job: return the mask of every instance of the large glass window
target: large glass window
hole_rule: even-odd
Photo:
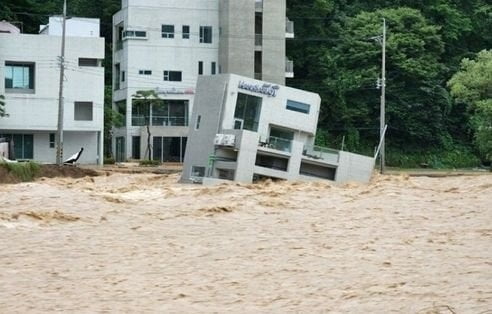
[[[164,81],[182,81],[182,72],[180,71],[164,71],[163,76]]]
[[[174,34],[175,30],[174,29],[174,25],[162,25],[162,38],[174,38]]]
[[[77,121],[92,121],[93,119],[93,103],[91,102],[74,102],[74,120]]]
[[[0,134],[0,138],[4,137],[9,140],[13,140],[14,144],[14,155],[15,159],[33,159],[33,134]]]
[[[140,153],[141,137],[139,136],[132,136],[132,158],[135,159],[140,159]]]
[[[153,137],[153,160],[157,160],[163,162],[183,162],[186,148],[187,138],[185,137]]]
[[[234,117],[235,119],[234,129],[243,129],[257,132],[258,127],[261,109],[262,98],[260,97],[250,95],[241,93],[238,93]]]
[[[286,109],[293,111],[309,114],[310,110],[310,105],[308,104],[303,103],[295,101],[289,100],[287,100],[287,101]]]
[[[34,90],[34,63],[25,63],[9,62],[5,62],[5,89],[13,89]]]
[[[200,26],[200,43],[212,43],[212,27],[210,26]]]
[[[152,126],[188,126],[188,100],[152,100],[134,99],[132,106],[132,126],[145,126],[150,121]]]

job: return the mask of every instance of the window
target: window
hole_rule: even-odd
[[[182,72],[180,71],[164,71],[164,73],[163,77],[164,81],[182,81]]]
[[[140,153],[141,137],[139,136],[133,136],[132,139],[132,158],[135,159],[140,159]]]
[[[50,133],[49,136],[49,148],[55,148],[55,133]]]
[[[77,121],[92,121],[93,119],[93,103],[91,102],[75,102],[74,105],[74,120]]]
[[[79,66],[94,67],[98,67],[99,61],[98,63],[98,59],[92,58],[79,58],[78,60],[78,64]]]
[[[200,43],[212,43],[212,27],[210,26],[200,26]]]
[[[189,39],[190,37],[190,26],[188,25],[183,25],[182,28],[182,38],[185,39]]]
[[[234,117],[236,121],[234,126],[235,128],[239,127],[243,129],[257,132],[259,121],[261,108],[262,98],[256,96],[240,93],[238,93]],[[236,123],[238,120],[241,123]]]
[[[139,70],[139,75],[152,75],[152,71],[150,70]]]
[[[203,61],[199,61],[198,64],[198,75],[203,75]]]
[[[287,100],[286,110],[287,109],[293,111],[309,114],[310,110],[310,105],[308,104],[303,103],[290,100]]]
[[[194,177],[203,177],[205,176],[205,172],[206,168],[202,166],[192,166],[192,172],[191,176]]]
[[[195,130],[198,130],[200,127],[201,119],[201,115],[198,115],[195,126]]]
[[[125,71],[121,71],[121,81],[124,82],[125,82],[126,77],[125,74],[126,74]]]
[[[115,64],[115,68],[113,73],[115,74],[114,79],[114,88],[115,90],[119,90],[120,88],[120,64]]]
[[[157,160],[163,162],[183,162],[186,148],[187,138],[185,137],[167,137],[153,136],[153,160]]]
[[[146,38],[147,36],[147,35],[146,31],[138,31],[128,30],[123,32],[123,39],[132,38]]]
[[[174,25],[162,25],[162,29],[161,27],[162,33],[162,38],[174,38]]]
[[[34,73],[35,65],[36,64],[32,63],[5,62],[5,88],[7,89],[30,90],[34,90]]]
[[[211,65],[211,75],[215,75],[216,73],[216,62],[212,62]]]
[[[13,140],[14,146],[14,150],[13,154],[15,159],[33,159],[33,134],[0,134],[0,137],[3,137],[9,140]]]

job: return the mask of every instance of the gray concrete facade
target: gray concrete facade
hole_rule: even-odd
[[[194,109],[190,122],[189,137],[181,182],[202,182],[212,184],[225,180],[249,183],[257,179],[270,178],[289,180],[330,180],[339,182],[356,181],[366,182],[370,179],[374,166],[374,158],[326,148],[314,146],[321,97],[317,94],[231,74],[200,77],[197,83],[197,90]]]

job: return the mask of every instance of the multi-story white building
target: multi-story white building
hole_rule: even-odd
[[[45,163],[54,163],[56,159],[56,134],[58,118],[59,74],[61,43],[61,17],[50,17],[48,25],[40,26],[40,35],[24,34],[13,32],[0,32],[0,94],[5,96],[7,117],[0,118],[0,135],[14,140],[15,154],[16,159],[34,160]],[[86,164],[103,164],[104,71],[102,64],[104,57],[104,39],[99,36],[99,19],[70,18],[67,23],[65,63],[66,65],[64,87],[64,158],[78,152],[82,146],[84,150],[79,162]]]
[[[285,18],[286,5],[284,0],[122,0],[122,9],[113,16],[113,93],[114,109],[124,114],[124,125],[114,130],[113,148],[117,160],[148,158],[147,148],[148,130],[151,134],[152,160],[183,162],[187,139],[189,120],[193,106],[196,80],[201,75],[214,75],[220,73],[234,73],[250,77],[262,78],[280,84],[285,83],[285,78],[293,76],[292,62],[285,59],[285,39],[293,36],[293,24]],[[136,97],[138,91],[155,91],[159,98],[144,103]]]
[[[256,179],[271,178],[290,180],[312,180],[325,179],[339,182],[354,181],[368,182],[371,177],[375,162],[375,158],[317,146],[314,145],[320,105],[320,98],[317,94],[236,75],[226,74],[214,76],[206,76],[198,78],[195,106],[191,120],[188,144],[181,181],[186,182],[202,182],[206,184],[214,184],[229,180],[250,183]]]

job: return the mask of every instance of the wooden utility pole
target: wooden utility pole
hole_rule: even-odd
[[[382,68],[381,89],[381,93],[380,116],[380,139],[381,143],[380,162],[380,173],[384,175],[385,167],[385,146],[384,131],[386,123],[385,120],[385,97],[386,77],[386,73],[385,75],[386,69],[386,22],[383,17],[383,23],[382,46]]]
[[[65,58],[65,47],[66,25],[66,19],[67,5],[66,0],[64,0],[63,10],[62,25],[62,40],[61,45],[60,68],[59,93],[58,115],[57,136],[57,140],[56,161],[57,165],[62,165],[63,161],[63,125],[64,109],[63,86],[64,80]]]

